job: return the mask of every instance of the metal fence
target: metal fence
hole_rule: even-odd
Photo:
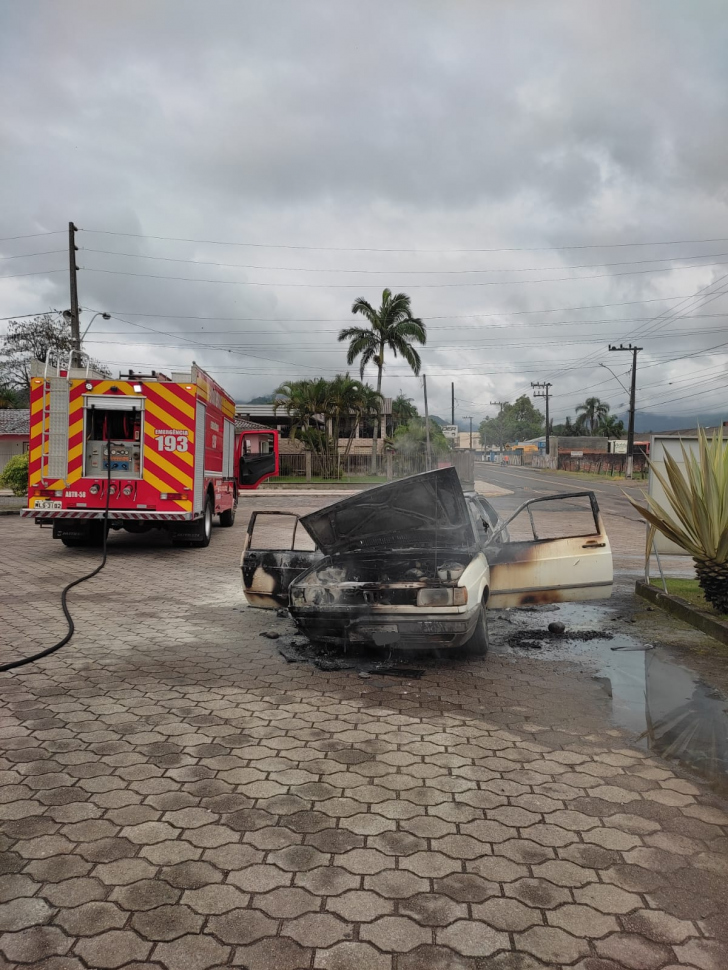
[[[349,478],[368,477],[372,475],[372,456],[368,454],[356,454],[340,459],[337,467],[333,461],[326,462],[321,456],[313,453],[300,452],[293,454],[281,454],[279,458],[279,477],[284,478],[293,478],[305,480],[345,480]],[[392,478],[401,478],[428,470],[424,454],[407,455],[399,454],[377,456],[376,475],[383,479]]]

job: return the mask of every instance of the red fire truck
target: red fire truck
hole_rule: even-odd
[[[38,363],[31,374],[31,413],[28,506],[21,514],[53,528],[53,535],[69,546],[96,544],[103,540],[106,518],[109,528],[140,532],[159,527],[169,532],[175,544],[207,546],[210,540],[213,514],[219,515],[220,526],[233,526],[239,490],[257,488],[265,478],[278,474],[278,432],[266,429],[247,430],[235,435],[235,402],[213,379],[195,364],[185,373],[141,375],[130,371],[115,381],[85,368],[50,369]]]

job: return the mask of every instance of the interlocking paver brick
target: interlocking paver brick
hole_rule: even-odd
[[[534,878],[524,878],[504,886],[505,895],[521,900],[526,905],[546,910],[555,908],[561,904],[571,902],[571,895],[569,890],[561,886],[556,885],[544,879]]]
[[[189,934],[171,942],[160,943],[155,946],[152,956],[152,960],[159,961],[162,965],[187,970],[203,970],[218,965],[224,965],[230,953],[230,948],[222,945],[207,935]]]
[[[383,916],[372,922],[360,927],[360,939],[370,942],[382,950],[388,952],[406,952],[421,944],[432,942],[432,931],[405,917],[393,916]]]
[[[142,880],[129,886],[117,887],[110,894],[109,899],[127,910],[144,910],[156,908],[157,906],[176,903],[181,895],[181,891],[173,887],[166,882],[159,880]]]
[[[278,923],[257,910],[249,909],[235,909],[222,915],[215,915],[208,920],[207,928],[216,937],[230,944],[250,944],[264,937],[275,936],[278,928]]]
[[[391,970],[392,964],[392,959],[390,955],[382,954],[369,944],[361,942],[341,942],[328,949],[317,950],[313,965],[318,970]]]
[[[353,938],[353,928],[350,923],[341,920],[330,914],[317,912],[306,914],[285,922],[281,931],[282,935],[291,937],[304,947],[327,948],[339,941]]]
[[[43,898],[19,897],[0,905],[0,931],[12,931],[21,930],[31,926],[38,926],[50,921],[53,910]]]
[[[576,901],[607,914],[626,914],[642,907],[640,896],[628,892],[616,886],[600,884],[591,884],[574,891]]]
[[[587,942],[577,938],[558,928],[542,926],[537,926],[529,929],[515,937],[516,949],[524,950],[547,963],[552,963],[560,966],[575,962],[578,958],[586,955],[590,951]]]
[[[673,949],[679,962],[688,964],[697,967],[701,970],[723,970],[728,964],[728,945],[723,941],[695,939],[681,945],[675,945]]]
[[[435,891],[443,894],[458,902],[482,902],[493,895],[500,895],[500,890],[497,884],[490,882],[478,875],[470,873],[454,873],[442,879],[434,880]]]
[[[10,961],[11,965],[33,963],[37,961],[43,961],[56,954],[65,954],[70,949],[73,942],[72,938],[66,936],[60,928],[49,926],[41,926],[21,930],[16,932],[6,932],[0,938],[0,952]]]
[[[122,928],[129,917],[128,913],[112,903],[106,902],[91,902],[71,909],[62,909],[55,918],[54,922],[59,925],[71,936],[94,936],[106,930]]]
[[[132,931],[126,930],[110,930],[96,936],[83,939],[76,945],[76,951],[88,965],[97,968],[117,968],[134,961],[144,961],[152,949],[152,944],[148,942]]]
[[[130,925],[135,930],[145,939],[155,941],[170,941],[191,933],[199,933],[204,921],[203,917],[185,905],[163,905],[152,910],[135,913],[132,917]]]
[[[280,937],[261,940],[251,945],[238,947],[235,952],[235,964],[243,966],[252,970],[298,970],[309,967],[311,962],[311,951],[303,948],[293,939]]]
[[[260,909],[272,917],[292,919],[306,913],[320,910],[321,899],[301,888],[293,887],[275,889],[265,894],[254,896],[252,904],[255,908]],[[230,887],[219,887],[224,890]]]
[[[295,873],[295,885],[306,888],[312,893],[323,896],[330,896],[337,895],[349,889],[359,888],[361,877],[343,868],[335,866],[325,866],[316,869]]]
[[[472,920],[459,920],[447,927],[436,930],[436,943],[445,945],[466,956],[481,957],[486,957],[500,950],[510,948],[510,942],[507,934],[496,930],[484,923]]]
[[[588,906],[566,904],[548,913],[546,918],[550,925],[559,927],[577,937],[590,938],[599,938],[618,931],[619,926],[614,916],[604,914]]]
[[[350,922],[369,922],[380,916],[393,913],[394,901],[385,899],[373,892],[365,890],[351,890],[338,896],[334,896],[327,900],[326,908]],[[400,911],[407,915],[405,908],[409,903],[403,902],[400,906]]]
[[[420,893],[407,900],[401,901],[399,905],[399,914],[406,916],[410,916],[421,925],[430,926],[446,926],[459,919],[467,918],[468,912],[465,904],[456,902],[445,895],[434,893]]]
[[[619,965],[635,970],[656,970],[667,962],[671,955],[671,950],[667,947],[634,934],[616,933],[603,939],[597,940],[595,946],[600,955],[613,960]]]

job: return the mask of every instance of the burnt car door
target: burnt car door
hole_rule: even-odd
[[[492,537],[484,550],[490,569],[490,592],[488,608],[494,609],[527,605],[608,598],[612,592],[613,570],[611,550],[594,492],[585,491],[534,498],[520,506]],[[496,538],[508,534],[507,540],[499,543]]]
[[[244,592],[248,605],[259,608],[288,607],[288,592],[291,582],[322,557],[308,534],[299,526],[299,516],[293,513],[273,511],[257,511],[252,513],[248,526],[241,564]]]

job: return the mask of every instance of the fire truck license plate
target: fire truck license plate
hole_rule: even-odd
[[[62,509],[62,502],[53,500],[36,500],[34,508],[39,509]]]

